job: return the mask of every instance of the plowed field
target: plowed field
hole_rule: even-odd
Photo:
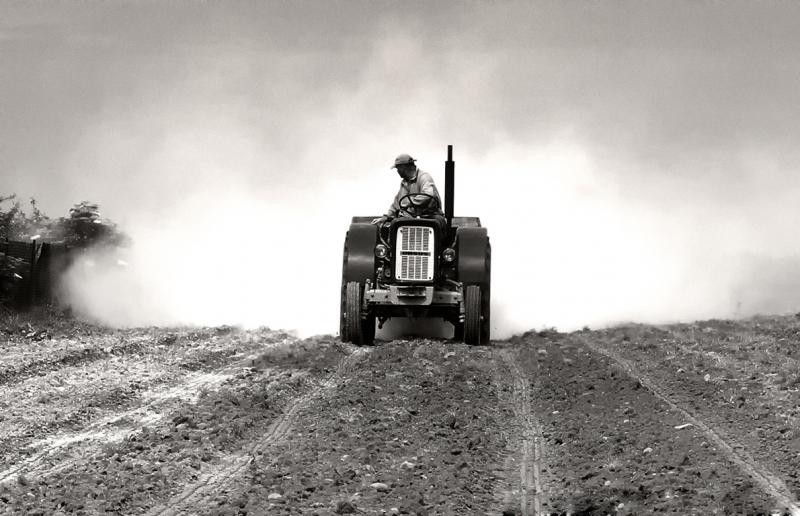
[[[303,339],[269,329],[199,328],[113,330],[62,320],[8,318],[0,327],[0,511],[9,514],[417,514],[421,515],[668,514],[800,514],[800,320],[791,316],[664,326],[634,325],[565,334],[552,331],[532,332],[483,347],[430,339],[379,341],[375,347],[354,348],[329,335]]]

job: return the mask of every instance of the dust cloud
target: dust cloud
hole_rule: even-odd
[[[90,197],[128,232],[135,243],[119,257],[89,256],[72,270],[67,283],[70,301],[80,312],[113,325],[236,324],[291,329],[302,335],[337,332],[342,243],[351,216],[383,214],[400,181],[389,168],[396,153],[412,153],[443,189],[446,144],[456,146],[456,215],[479,216],[489,230],[493,248],[493,336],[499,338],[533,328],[554,327],[566,330],[625,321],[660,322],[797,310],[800,303],[796,282],[800,253],[796,139],[800,100],[792,73],[798,66],[799,31],[781,9],[753,11],[744,3],[731,6],[632,4],[628,10],[614,4],[542,4],[442,5],[428,18],[400,5],[365,13],[346,3],[318,20],[288,11],[278,18],[253,6],[249,15],[199,9],[201,21],[172,10],[149,27],[146,41],[132,29],[108,33],[121,23],[114,12],[65,27],[65,51],[47,46],[36,58],[64,57],[86,81],[97,104],[77,93],[82,84],[66,84],[65,108],[47,104],[58,115],[52,157],[27,158],[4,152],[17,165],[10,184],[42,199],[47,208]],[[13,91],[23,106],[52,91],[40,83],[34,91]],[[148,24],[147,7],[128,7],[131,27]],[[65,70],[42,64],[42,75],[55,83]],[[57,167],[58,174],[36,173],[47,166]]]

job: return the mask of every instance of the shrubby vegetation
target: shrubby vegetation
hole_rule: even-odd
[[[29,208],[26,210],[15,194],[10,195],[0,195],[0,302],[6,302],[14,296],[18,284],[25,276],[30,267],[29,257],[24,258],[9,256],[3,243],[11,241],[62,243],[69,248],[84,249],[100,245],[107,246],[123,246],[129,244],[129,239],[118,227],[116,223],[100,216],[99,205],[88,201],[83,201],[73,206],[66,217],[52,218],[42,212],[32,197],[29,202]]]
[[[0,195],[0,240],[14,240],[23,241],[36,240],[44,242],[62,242],[69,247],[87,247],[100,244],[105,245],[124,245],[128,243],[128,237],[118,228],[116,223],[100,216],[99,205],[88,201],[83,201],[73,206],[66,217],[52,218],[41,212],[34,198],[30,198],[30,214],[25,210],[15,195],[5,196]]]

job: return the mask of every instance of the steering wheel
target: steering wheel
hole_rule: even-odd
[[[439,201],[435,196],[425,193],[409,193],[400,198],[398,202],[401,214],[405,213],[412,218],[416,218],[421,216],[426,212],[434,212],[439,209]],[[428,198],[424,200],[416,200],[414,199],[419,196]],[[404,206],[403,200],[407,201]]]

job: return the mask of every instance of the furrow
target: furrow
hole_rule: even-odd
[[[178,495],[169,500],[165,505],[153,508],[147,513],[152,516],[161,516],[196,513],[202,505],[205,498],[218,492],[242,472],[256,456],[261,455],[266,448],[280,443],[295,425],[299,414],[311,401],[321,397],[329,391],[333,390],[349,373],[357,361],[366,354],[367,349],[349,347],[350,353],[340,361],[335,371],[322,383],[307,393],[294,400],[277,421],[273,422],[262,436],[244,449],[232,455],[222,463],[202,474],[198,481],[188,486]]]
[[[688,410],[674,402],[665,391],[658,386],[653,380],[637,370],[632,363],[612,351],[599,346],[584,337],[581,341],[587,348],[614,361],[633,378],[637,380],[652,393],[672,409],[680,413],[692,424],[703,432],[707,438],[717,446],[725,455],[729,459],[748,475],[767,493],[780,505],[785,507],[792,516],[800,516],[800,502],[794,499],[786,485],[779,477],[762,466],[754,459],[738,444],[732,444],[717,431]]]
[[[511,352],[507,350],[501,353],[503,360],[513,375],[513,408],[515,416],[522,426],[522,440],[520,454],[520,508],[523,516],[538,516],[542,514],[542,489],[540,479],[540,431],[535,423],[530,410],[530,396],[528,380],[518,365]]]

